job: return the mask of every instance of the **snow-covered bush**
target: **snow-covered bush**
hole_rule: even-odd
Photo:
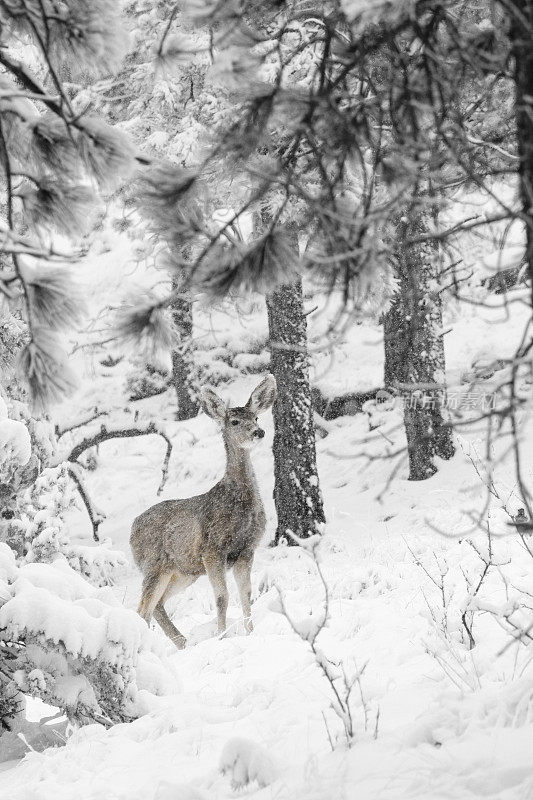
[[[97,585],[112,584],[117,569],[125,564],[124,555],[104,544],[97,547],[72,544],[65,521],[65,515],[76,502],[75,488],[66,462],[54,467],[46,466],[58,452],[55,433],[49,421],[32,419],[23,402],[14,402],[12,412],[20,419],[8,419],[6,403],[0,399],[0,506],[3,516],[0,528],[1,539],[9,544],[18,556],[28,562],[51,562],[60,555],[64,556],[73,568]]]
[[[126,566],[126,559],[122,551],[113,549],[107,540],[96,546],[91,546],[69,543],[68,549],[64,552],[70,566],[92,584],[98,586],[112,585],[116,580],[118,573]]]
[[[145,364],[135,363],[133,372],[127,377],[126,384],[126,391],[130,400],[137,400],[142,399],[160,394],[168,388],[169,382],[169,373],[165,369],[149,363]]]
[[[8,543],[0,542],[0,721],[4,729],[13,730],[22,719],[25,694],[35,695],[65,710],[70,720],[80,723],[96,719],[114,722],[135,717],[142,711],[137,676],[141,675],[151,691],[155,691],[167,673],[152,651],[146,627],[135,614],[120,607],[113,598],[87,583],[78,572],[97,585],[111,583],[117,568],[124,564],[124,554],[110,549],[107,544],[91,547],[71,544],[64,518],[73,501],[73,487],[66,464],[44,468],[37,476],[42,461],[31,453],[32,439],[37,441],[40,454],[45,457],[48,428],[33,421],[32,434],[24,421],[7,418],[7,404],[0,398],[0,473],[3,513],[2,536]]]
[[[27,428],[22,422],[8,418],[6,404],[0,395],[0,512],[1,516],[0,531],[0,539],[7,539],[10,533],[10,521],[14,517],[18,493],[27,485],[28,477],[31,476],[33,464],[29,463],[31,459],[31,445],[30,436]]]
[[[20,504],[20,511],[9,523],[10,534],[7,541],[26,562],[41,562],[50,563],[60,556],[64,556],[72,568],[79,572],[88,580],[96,585],[101,586],[113,583],[118,569],[124,566],[125,560],[123,553],[111,549],[106,543],[96,546],[72,544],[64,517],[75,501],[74,488],[65,462],[56,467],[49,467],[42,471]]]
[[[51,562],[68,547],[69,543],[63,521],[63,515],[73,504],[73,492],[66,466],[63,464],[55,468],[47,468],[40,474],[30,490],[19,519],[13,521],[13,525],[19,527],[25,540],[25,559],[30,562],[34,561]]]
[[[495,680],[513,683],[516,664],[507,672],[509,665],[502,657],[505,652],[518,663],[524,654],[525,661],[530,660],[523,649],[533,644],[533,609],[531,605],[533,582],[528,562],[533,554],[532,542],[522,542],[516,534],[505,534],[505,512],[501,509],[493,509],[488,516],[487,531],[479,530],[453,544],[445,543],[439,548],[421,542],[410,548],[412,557],[420,570],[422,591],[426,606],[424,613],[432,633],[426,642],[426,651],[433,656],[451,683],[462,691],[476,691]]]
[[[64,710],[71,722],[81,724],[96,720],[109,724],[134,718],[147,711],[150,694],[167,694],[176,692],[176,677],[154,647],[155,640],[147,627],[134,612],[123,608],[107,590],[94,588],[72,569],[63,557],[58,557],[53,564],[17,564],[13,553],[7,545],[0,543],[0,643],[11,650],[12,658],[1,665],[2,696],[21,706],[22,694],[30,694]]]

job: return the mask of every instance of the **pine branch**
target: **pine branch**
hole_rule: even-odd
[[[117,310],[115,328],[116,338],[120,341],[141,349],[153,357],[160,351],[167,352],[172,349],[176,341],[176,330],[171,316],[160,300],[153,296],[149,296],[141,301],[136,299],[131,305],[121,307]]]
[[[72,126],[91,138],[91,133],[86,129],[83,118],[73,116],[66,114],[62,104],[49,95],[22,62],[12,57],[6,52],[5,48],[0,48],[0,63],[33,95],[37,98],[51,111],[56,115],[64,120],[67,126]],[[137,153],[133,155],[134,160],[143,165],[149,165],[153,160],[141,153]]]

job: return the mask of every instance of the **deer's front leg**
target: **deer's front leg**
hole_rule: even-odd
[[[218,633],[223,633],[226,629],[226,617],[228,602],[228,592],[226,580],[226,563],[216,554],[206,553],[203,557],[203,561],[207,575],[212,586],[215,598],[217,611]]]
[[[245,629],[248,634],[253,630],[253,626],[251,616],[251,571],[253,560],[253,554],[250,556],[242,556],[234,563],[234,575],[240,596],[243,613]]]

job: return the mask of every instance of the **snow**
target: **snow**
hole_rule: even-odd
[[[383,467],[368,466],[363,472],[372,489],[362,486],[356,460],[345,462],[327,453],[346,451],[357,438],[363,416],[342,420],[318,446],[320,475],[326,491],[329,523],[320,554],[331,595],[329,630],[321,634],[323,650],[334,660],[366,667],[361,682],[369,724],[360,700],[354,695],[355,743],[346,750],[339,721],[330,708],[333,699],[306,643],[292,631],[280,608],[276,586],[281,590],[292,618],[304,621],[320,610],[321,589],[310,553],[293,548],[259,549],[255,571],[254,634],[217,639],[207,621],[214,617],[214,604],[205,578],[169,604],[184,631],[198,642],[177,654],[156,629],[155,635],[179,671],[178,695],[161,697],[140,720],[108,730],[96,724],[73,734],[65,747],[34,753],[3,775],[5,797],[21,800],[31,792],[44,799],[91,798],[100,793],[118,798],[233,797],[232,783],[248,783],[246,792],[259,797],[266,788],[277,795],[297,798],[346,797],[347,787],[356,787],[360,799],[480,797],[512,799],[526,797],[531,786],[529,763],[533,733],[531,689],[527,678],[512,681],[512,673],[526,668],[524,657],[514,652],[496,657],[502,640],[490,635],[471,655],[453,635],[449,642],[436,627],[438,595],[412,555],[438,576],[433,550],[448,562],[456,587],[467,550],[475,561],[476,556],[466,543],[438,536],[428,523],[457,534],[471,527],[465,508],[465,492],[472,509],[483,503],[484,493],[463,451],[423,487],[399,479],[392,487],[384,507],[376,498],[378,480],[384,481]],[[158,482],[156,444],[108,443],[91,485],[110,514],[102,528],[127,553],[128,520],[152,500]],[[172,495],[179,480],[180,495],[213,482],[220,468],[219,433],[203,419],[183,424],[199,435],[174,456],[166,495]],[[30,564],[20,570],[35,587],[54,587],[80,613],[101,624],[98,596],[82,600],[82,577],[71,577],[64,562],[51,565]],[[273,525],[268,476],[270,460],[267,445],[252,453],[269,512],[269,532]],[[131,608],[138,600],[139,578],[131,566],[125,581],[112,591]],[[153,664],[144,661],[137,679],[145,684],[153,674]],[[230,618],[240,617],[236,593],[232,585]],[[231,389],[232,397],[244,396],[249,386]],[[102,644],[103,630],[96,627],[94,647]],[[144,624],[131,615],[132,633]],[[457,669],[462,676],[458,686],[453,682]],[[82,688],[73,682],[68,690],[74,693]],[[457,596],[457,607],[464,608],[464,597]],[[338,746],[331,753],[329,735]]]
[[[232,788],[236,790],[245,787],[249,784],[255,782],[262,788],[268,786],[278,778],[278,771],[270,755],[266,749],[249,740],[241,738],[233,738],[227,742],[222,751],[219,766],[222,773],[231,775]]]
[[[177,424],[171,392],[133,404],[139,415],[162,423],[175,444],[162,497],[157,497],[164,447],[158,437],[108,441],[99,447],[96,470],[83,472],[89,492],[106,516],[99,530],[106,549],[118,555],[116,583],[102,587],[90,585],[60,552],[50,564],[33,563],[17,566],[11,550],[0,542],[1,625],[14,632],[27,627],[38,639],[45,627],[58,650],[54,660],[36,653],[33,671],[20,679],[26,688],[56,668],[55,691],[72,704],[95,701],[82,671],[65,670],[63,648],[75,658],[98,659],[100,653],[120,670],[128,667],[138,719],[109,728],[95,723],[67,733],[65,745],[29,753],[2,772],[0,800],[95,800],[198,800],[233,797],[356,800],[522,800],[532,796],[533,698],[529,649],[512,644],[505,620],[511,614],[517,624],[530,625],[531,559],[509,526],[504,501],[513,514],[521,504],[505,440],[494,442],[494,480],[502,499],[490,501],[470,458],[481,467],[486,431],[476,423],[461,427],[456,456],[425,483],[408,482],[404,456],[390,456],[405,446],[399,409],[393,402],[365,406],[365,413],[328,421],[327,435],[317,441],[318,469],[328,520],[323,536],[301,547],[268,547],[274,528],[271,414],[263,416],[266,437],[251,453],[268,517],[266,538],[257,551],[253,572],[253,634],[244,636],[237,590],[230,577],[229,632],[223,637],[216,636],[215,603],[206,577],[166,604],[170,615],[188,638],[188,647],[178,653],[154,623],[151,632],[136,614],[141,578],[133,564],[127,539],[133,518],[159,499],[190,496],[209,489],[224,472],[224,453],[218,426],[204,415]],[[196,322],[209,376],[218,375],[217,393],[237,405],[246,400],[264,369],[265,313],[260,301],[251,299],[240,316],[230,307],[202,308]],[[482,306],[450,310],[446,326],[447,380],[461,392],[468,392],[472,370],[511,355],[529,317],[522,288],[507,296],[514,302],[511,323],[502,297],[492,297]],[[329,310],[308,316],[315,382],[327,397],[380,387],[383,363],[381,331],[369,322],[347,328],[333,348],[328,345]],[[161,275],[135,271],[130,242],[105,230],[99,249],[81,268],[95,320],[116,290],[126,296],[133,282],[149,289]],[[73,422],[104,401],[111,410],[109,423],[133,419],[124,408],[123,385],[130,365],[103,366],[100,348],[72,355],[85,379],[79,393],[57,414]],[[89,563],[99,557],[85,513],[72,507],[66,516],[73,551]],[[533,426],[526,414],[520,419],[525,477],[533,480]],[[472,522],[481,513],[493,532],[493,565],[478,592],[476,588],[488,553],[487,537]],[[349,707],[355,737],[348,743],[337,697],[354,680]],[[499,365],[481,385],[488,392],[507,373]],[[316,554],[328,588],[328,617],[323,630],[325,588],[316,570]],[[461,617],[469,615],[475,645],[471,650]],[[75,433],[65,436],[64,449],[78,440]],[[325,677],[320,663],[330,669],[333,685]],[[317,656],[309,646],[315,636]]]
[[[517,268],[523,262],[525,255],[525,249],[523,245],[516,245],[505,247],[482,257],[482,264],[490,275],[498,272]]]
[[[29,432],[26,426],[21,422],[6,418],[2,418],[2,407],[0,407],[0,448],[3,449],[2,459],[12,457],[17,465],[24,466],[29,460],[31,456],[31,442]]]

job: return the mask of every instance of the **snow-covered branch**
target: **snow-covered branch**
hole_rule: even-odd
[[[155,422],[151,421],[145,427],[131,428],[121,428],[113,430],[109,430],[104,424],[97,433],[88,436],[74,446],[70,452],[59,460],[66,460],[72,463],[76,463],[81,455],[87,450],[104,442],[115,439],[128,438],[151,435],[157,435],[164,439],[166,443],[166,450],[162,468],[162,474],[160,484],[158,488],[158,495],[162,492],[168,476],[168,467],[172,449],[172,442],[168,436]]]

